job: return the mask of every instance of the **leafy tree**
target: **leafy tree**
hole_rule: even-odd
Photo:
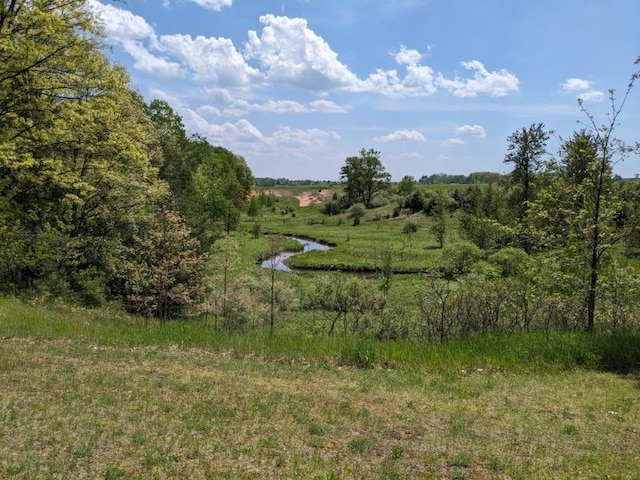
[[[349,205],[357,203],[363,203],[368,209],[371,205],[371,201],[375,193],[384,189],[388,184],[391,178],[390,174],[386,173],[384,168],[380,160],[380,152],[371,149],[367,150],[363,148],[358,157],[348,157],[344,165],[340,171],[340,177],[341,181],[345,182],[345,192]]]
[[[519,187],[519,189],[514,199],[517,203],[516,206],[520,208],[520,213],[519,217],[522,218],[526,210],[526,203],[532,200],[534,196],[534,183],[536,174],[540,171],[542,163],[541,157],[546,151],[545,146],[550,134],[544,130],[544,123],[533,124],[527,128],[523,128],[510,135],[507,139],[509,143],[508,148],[508,152],[504,159],[504,163],[513,164],[513,169],[510,175],[513,183]]]
[[[164,160],[160,168],[159,176],[167,182],[176,198],[177,207],[191,229],[198,238],[204,251],[208,249],[223,230],[228,232],[235,229],[239,221],[241,211],[244,207],[253,187],[253,177],[249,168],[243,158],[222,147],[214,147],[205,138],[198,134],[187,137],[181,117],[176,113],[167,102],[155,99],[147,107],[147,112],[155,127],[160,139]],[[251,212],[257,215],[257,205],[253,203]]]
[[[595,326],[597,300],[599,296],[601,274],[610,248],[633,233],[638,223],[638,217],[626,219],[625,203],[615,183],[612,173],[612,166],[634,150],[613,136],[621,112],[638,75],[634,74],[620,103],[616,102],[614,91],[610,90],[609,101],[610,108],[605,124],[599,125],[593,115],[587,111],[583,103],[579,101],[580,109],[586,115],[585,129],[575,133],[569,140],[563,142],[561,151],[562,157],[560,163],[550,165],[552,180],[533,206],[538,227],[546,237],[548,243],[553,246],[563,246],[572,253],[572,258],[581,259],[586,267],[587,277],[582,283],[585,289],[586,329],[592,331]],[[586,270],[578,268],[578,276]],[[629,214],[633,215],[633,210],[628,210]]]
[[[130,90],[126,73],[120,68],[112,66],[101,50],[100,30],[82,1],[30,0],[0,3],[0,203],[0,218],[9,224],[3,236],[23,251],[20,259],[12,258],[6,274],[18,288],[60,280],[73,289],[82,289],[102,277],[110,268],[124,231],[137,217],[146,215],[148,207],[164,194],[164,185],[159,182],[154,164],[161,157],[139,96]]]
[[[515,132],[506,139],[509,143],[508,151],[503,163],[513,164],[514,168],[510,175],[515,188],[511,195],[512,208],[516,213],[520,231],[519,236],[521,245],[528,254],[531,250],[532,244],[529,224],[527,218],[529,203],[534,199],[535,187],[535,179],[541,168],[542,162],[541,158],[544,153],[549,134],[545,131],[543,123],[539,123]]]
[[[443,248],[446,232],[446,220],[447,206],[446,204],[448,199],[443,193],[438,193],[433,211],[433,222],[430,229],[438,242],[440,248]]]
[[[587,173],[579,186],[585,203],[581,207],[577,218],[579,222],[578,229],[582,243],[586,248],[589,276],[587,299],[587,330],[594,330],[599,277],[604,255],[611,246],[630,234],[630,230],[617,228],[616,218],[621,209],[620,201],[613,187],[611,175],[612,164],[623,158],[632,150],[613,136],[621,112],[636,79],[637,74],[632,77],[620,104],[617,105],[613,89],[609,93],[610,109],[607,122],[599,127],[593,115],[588,112],[580,100],[580,108],[588,119],[588,125],[592,134],[590,146],[595,148],[583,150],[584,161]],[[568,151],[576,150],[569,145]],[[578,136],[576,140],[585,138]]]
[[[416,186],[416,182],[413,176],[405,175],[400,182],[397,187],[397,191],[399,195],[406,196],[412,194]]]
[[[203,269],[204,257],[198,254],[198,241],[190,236],[189,231],[178,214],[163,204],[149,219],[148,223],[139,225],[128,246],[124,250],[125,258],[122,264],[120,273],[126,285],[126,299],[130,309],[147,316],[156,316],[164,323],[168,318],[182,312],[188,307],[196,307],[204,298],[204,274]]]

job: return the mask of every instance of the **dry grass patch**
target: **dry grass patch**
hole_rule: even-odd
[[[579,371],[549,375],[478,372],[436,376],[424,373],[279,364],[255,360],[239,360],[201,350],[183,351],[167,348],[106,348],[68,342],[28,341],[0,340],[0,474],[2,478],[386,478],[606,478],[633,478],[640,469],[636,450],[640,440],[640,398],[637,377]]]

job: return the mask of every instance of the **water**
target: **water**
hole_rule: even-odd
[[[311,240],[294,237],[288,237],[294,239],[301,243],[303,247],[303,252],[296,252],[284,251],[274,257],[269,258],[263,261],[261,265],[263,268],[272,269],[284,272],[292,272],[293,270],[286,265],[285,261],[292,256],[317,250],[326,251],[331,248],[328,246]]]

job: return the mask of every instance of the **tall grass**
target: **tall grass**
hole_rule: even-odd
[[[26,337],[86,343],[126,348],[149,347],[208,350],[214,352],[229,352],[233,355],[258,357],[277,361],[303,363],[349,364],[359,367],[378,367],[428,371],[438,373],[485,370],[517,372],[528,371],[534,372],[563,371],[574,369],[601,369],[609,371],[628,371],[640,367],[640,336],[620,336],[604,333],[590,333],[570,332],[517,334],[501,336],[485,335],[452,340],[442,344],[413,341],[387,341],[349,336],[313,336],[288,332],[253,331],[248,333],[234,333],[215,330],[212,324],[193,320],[175,320],[161,327],[158,323],[106,310],[92,311],[60,306],[31,305],[10,299],[0,299],[0,338]]]

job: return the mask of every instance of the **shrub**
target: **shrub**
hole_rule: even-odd
[[[407,220],[409,221],[406,221],[403,227],[403,233],[408,233],[406,234],[412,233],[416,233],[418,229],[418,224],[411,220]]]

